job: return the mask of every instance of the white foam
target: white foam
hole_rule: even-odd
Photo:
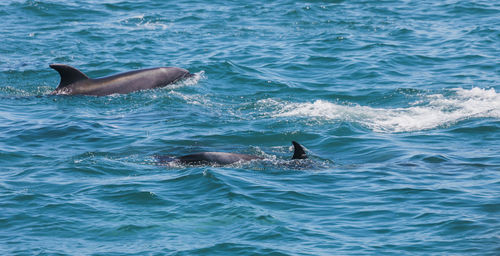
[[[260,100],[257,104],[264,108],[273,108],[271,115],[275,117],[299,117],[352,122],[356,122],[377,132],[407,132],[423,130],[450,125],[456,122],[472,118],[500,118],[500,94],[496,92],[493,88],[489,89],[473,88],[469,90],[460,88],[450,90],[450,95],[436,94],[427,95],[417,102],[409,103],[410,107],[402,108],[375,108],[367,106],[338,104],[322,100],[317,100],[313,102],[299,103],[284,102],[271,99]]]

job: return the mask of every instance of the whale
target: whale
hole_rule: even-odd
[[[263,160],[264,158],[257,156],[253,155],[243,154],[224,152],[200,152],[198,153],[190,154],[172,158],[163,156],[158,157],[161,162],[167,162],[178,163],[188,165],[209,165],[213,164],[220,165],[227,165],[239,162],[246,162],[254,160]],[[305,151],[304,147],[295,141],[291,141],[294,148],[294,153],[291,159],[307,159],[308,157]]]
[[[58,72],[60,76],[60,82],[56,89],[50,94],[55,95],[80,95],[103,96],[114,94],[125,94],[136,91],[163,87],[176,82],[182,79],[193,76],[188,70],[176,67],[161,67],[137,70],[117,74],[105,77],[93,79],[89,77],[77,69],[71,66],[62,64],[50,64],[49,66]]]

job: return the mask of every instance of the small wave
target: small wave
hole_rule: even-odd
[[[146,16],[143,14],[139,15],[137,15],[120,20],[120,24],[126,27],[130,27],[132,29],[136,29],[157,30],[166,30],[166,29],[171,27],[172,25],[166,20],[164,18],[152,16]]]
[[[464,120],[472,118],[500,118],[500,94],[493,89],[484,89],[475,87],[469,90],[461,88],[451,89],[451,95],[435,94],[423,96],[423,99],[410,104],[412,106],[404,108],[376,108],[354,104],[350,105],[344,105],[322,100],[317,100],[313,102],[299,103],[295,103],[273,100],[275,99],[265,99],[258,102],[262,109],[269,108],[274,109],[270,116],[277,117],[299,117],[314,118],[352,122],[356,122],[377,132],[410,132],[431,129],[452,124]]]

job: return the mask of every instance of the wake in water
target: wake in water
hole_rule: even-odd
[[[203,70],[195,73],[192,73],[192,76],[185,78],[174,83],[166,87],[163,88],[165,89],[176,89],[188,86],[192,86],[198,84],[199,80],[205,78],[205,73]]]
[[[411,103],[413,106],[405,108],[375,108],[367,106],[353,105],[345,105],[337,104],[322,100],[307,103],[295,103],[270,99],[259,100],[258,104],[272,109],[271,116],[276,117],[292,117],[315,118],[351,122],[356,122],[377,132],[408,132],[424,130],[453,124],[457,122],[473,118],[500,118],[500,94],[493,89],[483,89],[475,87],[469,90],[460,88],[451,90],[451,95],[447,96],[440,94],[434,94],[423,96],[423,99],[416,102]]]

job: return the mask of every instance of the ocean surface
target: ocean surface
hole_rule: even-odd
[[[496,1],[289,1],[236,1],[14,0],[0,3],[0,255],[500,255],[500,3]],[[95,78],[142,68],[176,66],[190,70],[196,76],[160,89],[102,97],[49,95],[59,83],[59,74],[48,66],[52,63],[68,64]],[[261,156],[264,160],[222,166],[212,165],[192,166],[163,164],[157,156],[177,156],[204,151],[236,152]],[[310,159],[291,161],[293,139],[306,147]]]

